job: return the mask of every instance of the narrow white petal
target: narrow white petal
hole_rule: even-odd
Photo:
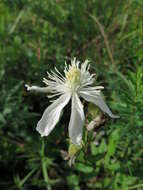
[[[80,88],[80,91],[88,91],[86,92],[90,91],[93,91],[103,89],[105,88],[102,86],[94,86],[96,87],[89,86],[91,87],[86,87]]]
[[[77,94],[73,94],[72,99],[72,107],[70,121],[69,126],[68,130],[69,128],[69,136],[72,142],[72,143],[76,144],[80,144],[82,137],[82,132],[84,120],[85,117],[84,116],[83,106]]]
[[[27,87],[27,91],[30,91],[44,93],[48,93],[49,91],[49,87],[42,87],[34,86],[30,86],[26,84],[25,85],[26,89]]]
[[[83,73],[87,70],[89,69],[87,69],[89,61],[90,60],[85,60],[85,61],[81,66],[81,72]]]
[[[101,96],[102,95],[99,95],[95,93],[94,97],[93,95],[94,94],[89,92],[83,93],[81,92],[79,93],[81,97],[85,99],[86,101],[91,102],[97,105],[102,111],[106,113],[112,118],[119,118],[119,116],[114,115],[109,108]]]
[[[53,130],[59,119],[61,114],[62,109],[64,108],[69,101],[71,97],[71,94],[65,94],[61,96],[46,109],[41,119],[38,123],[36,129],[41,135],[41,136],[45,136],[49,135],[49,133]]]

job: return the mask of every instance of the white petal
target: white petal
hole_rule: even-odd
[[[81,72],[84,73],[87,69],[88,71],[88,66],[89,60],[85,60],[85,61],[81,66]]]
[[[38,123],[36,129],[41,135],[41,136],[45,136],[49,135],[49,133],[53,130],[59,119],[61,114],[62,109],[64,108],[69,101],[71,97],[71,94],[65,94],[61,96],[48,107],[45,111],[41,119]]]
[[[69,136],[72,142],[72,143],[76,144],[80,144],[82,137],[82,130],[85,116],[84,118],[84,115],[83,106],[77,94],[73,94],[72,99],[72,107],[70,121],[68,131],[69,129]]]
[[[102,97],[100,97],[102,96],[95,93],[94,96],[92,92],[92,94],[89,92],[87,92],[83,93],[81,92],[79,93],[81,97],[85,99],[86,101],[91,102],[97,105],[103,112],[107,113],[110,117],[115,118],[119,118],[119,116],[114,115],[111,111],[107,105],[104,101]]]
[[[27,91],[30,91],[44,93],[48,93],[49,92],[49,88],[47,87],[42,87],[34,86],[30,86],[26,84],[25,83],[25,87],[27,88]]]

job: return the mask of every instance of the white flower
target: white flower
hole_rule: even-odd
[[[87,101],[93,103],[99,107],[103,112],[107,113],[110,117],[114,118],[118,118],[118,116],[113,115],[100,94],[100,91],[105,87],[99,86],[94,86],[96,87],[91,86],[94,81],[94,74],[89,74],[89,69],[88,60],[85,60],[85,62],[79,66],[79,61],[74,58],[69,66],[65,63],[65,71],[64,69],[65,77],[55,68],[55,72],[48,73],[48,79],[43,78],[43,82],[48,86],[41,88],[41,87],[25,85],[28,91],[33,91],[42,92],[48,94],[50,93],[49,97],[59,96],[45,111],[41,119],[38,123],[36,129],[42,136],[48,136],[51,131],[52,131],[59,120],[61,113],[63,109],[68,103],[72,98],[71,113],[69,127],[68,126],[70,140],[75,144],[80,144],[82,137],[82,130],[85,118],[82,104],[79,97],[81,97]]]

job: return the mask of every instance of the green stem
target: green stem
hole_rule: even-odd
[[[130,189],[135,189],[143,187],[143,184],[137,184],[139,185],[135,185],[131,187],[128,188]]]
[[[41,155],[42,167],[42,171],[45,183],[46,183],[46,188],[47,190],[51,190],[50,180],[49,179],[47,171],[47,166],[45,154],[44,150],[45,148],[44,139],[42,142]]]

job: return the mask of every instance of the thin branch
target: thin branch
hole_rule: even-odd
[[[12,26],[9,31],[9,34],[12,34],[17,26],[19,22],[24,14],[25,10],[25,6],[19,13],[13,25]]]
[[[109,44],[107,36],[105,33],[104,29],[102,25],[97,18],[98,17],[96,17],[92,15],[89,16],[95,21],[98,26],[101,33],[103,37],[104,41],[108,54],[111,61],[112,65],[114,65],[114,61],[113,57]]]

